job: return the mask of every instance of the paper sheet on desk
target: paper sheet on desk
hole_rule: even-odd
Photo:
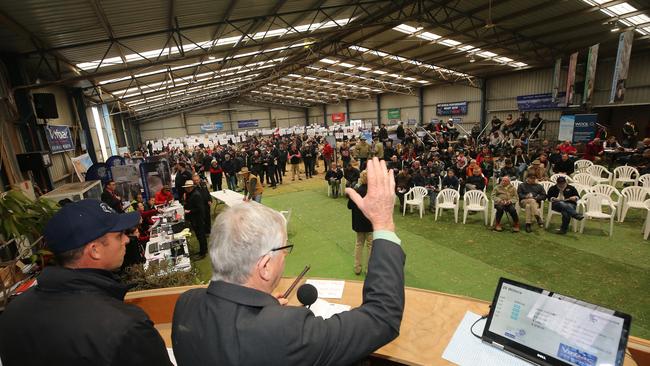
[[[451,340],[443,353],[442,357],[447,360],[461,366],[528,366],[532,364],[527,362],[485,343],[471,334],[470,329],[471,325],[481,316],[468,311],[457,328]],[[485,323],[485,321],[480,321],[475,326],[473,331],[477,334],[482,334]]]
[[[312,285],[317,288],[318,294],[318,298],[323,298],[340,299],[342,298],[345,282],[345,281],[318,280],[310,279],[305,282]]]
[[[315,316],[319,316],[323,318],[323,319],[327,319],[331,317],[336,314],[346,311],[350,310],[351,307],[348,305],[346,305],[331,303],[319,298],[315,303],[311,305],[309,309],[313,312]]]

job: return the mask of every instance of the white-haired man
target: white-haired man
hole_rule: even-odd
[[[405,255],[394,232],[393,209],[395,183],[392,171],[388,171],[384,162],[375,158],[368,162],[368,192],[363,198],[350,187],[345,191],[372,224],[374,232],[373,250],[364,287],[363,303],[360,307],[334,316],[326,320],[314,316],[307,308],[282,306],[287,300],[271,296],[280,279],[284,268],[285,257],[293,246],[287,243],[286,222],[282,215],[264,206],[245,203],[229,208],[217,217],[211,241],[210,253],[213,269],[212,281],[207,289],[193,289],[180,296],[175,308],[172,331],[174,354],[179,365],[347,365],[356,362],[398,336],[404,305],[404,267]]]

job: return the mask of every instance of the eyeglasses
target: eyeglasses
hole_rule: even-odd
[[[290,254],[291,253],[294,246],[293,244],[289,244],[284,246],[272,249],[269,251],[271,252],[283,250],[285,250],[286,254]]]

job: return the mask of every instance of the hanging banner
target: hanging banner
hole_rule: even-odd
[[[81,182],[84,182],[86,173],[93,164],[91,157],[87,153],[79,156],[71,158],[71,161],[78,177]]]
[[[224,126],[223,122],[216,122],[212,123],[208,122],[203,124],[200,127],[201,132],[213,132],[222,131],[224,127]]]
[[[576,52],[570,55],[569,66],[567,78],[566,91],[565,100],[563,104],[565,106],[569,106],[574,103],[575,89],[575,82],[576,70],[577,64],[578,52]]]
[[[462,102],[442,103],[436,104],[436,115],[440,116],[453,115],[467,115],[468,111],[468,104],[467,100]]]
[[[409,118],[407,121],[407,125],[417,125],[417,121],[418,120],[414,119]]]
[[[554,71],[553,76],[552,92],[552,96],[551,100],[554,104],[558,102],[560,97],[559,94],[560,77],[561,69],[561,58],[558,58],[555,63]]]
[[[560,121],[558,133],[558,141],[573,141],[573,132],[574,128],[575,116],[573,115],[563,115],[560,117]]]
[[[529,111],[542,110],[555,109],[559,108],[559,104],[558,100],[563,98],[566,94],[563,92],[557,94],[556,101],[553,101],[553,97],[552,93],[548,93],[528,95],[518,96],[516,98],[518,109],[520,111]]]
[[[631,30],[620,34],[616,62],[615,66],[612,86],[609,103],[620,102],[624,100],[625,88],[625,83],[628,75],[629,63],[631,53],[631,49],[634,35],[633,30]]]
[[[246,128],[254,128],[259,127],[259,120],[255,119],[253,120],[243,120],[237,121],[238,127],[239,129]]]
[[[585,143],[591,141],[595,136],[596,130],[596,126],[598,115],[596,114],[576,114],[574,121],[573,134],[572,138],[574,143],[581,142]]]
[[[344,123],[345,121],[345,113],[333,113],[332,112],[331,117],[332,122],[340,123]]]
[[[45,127],[46,131],[46,137],[52,153],[58,153],[68,151],[73,151],[75,148],[73,140],[71,134],[69,126],[49,125]]]
[[[393,109],[388,109],[387,116],[388,119],[400,119],[401,117],[401,110],[398,108],[391,108]]]
[[[597,63],[599,47],[599,44],[595,44],[589,48],[589,52],[587,62],[587,67],[585,77],[584,89],[583,94],[582,104],[591,104],[594,87],[594,81]]]

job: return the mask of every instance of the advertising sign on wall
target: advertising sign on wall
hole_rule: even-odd
[[[388,119],[400,119],[401,117],[401,110],[398,108],[390,108],[392,109],[388,109],[387,114]]]
[[[559,108],[559,104],[558,100],[562,100],[566,93],[562,92],[558,94],[558,99],[554,102],[552,93],[548,93],[528,95],[518,96],[516,98],[519,111],[531,111],[538,110],[555,109]]]
[[[48,125],[46,128],[46,137],[52,153],[57,153],[74,150],[75,148],[71,133],[69,126]]]
[[[252,120],[241,120],[237,122],[238,126],[239,129],[246,128],[254,128],[259,127],[259,120],[255,119],[250,119]]]
[[[209,122],[205,123],[200,126],[201,132],[211,132],[222,131],[224,127],[224,126],[223,122],[218,122],[210,123],[212,122]]]
[[[468,112],[468,102],[464,101],[462,102],[444,103],[436,104],[436,115],[440,116],[455,115],[466,115]]]
[[[585,143],[592,140],[595,136],[596,130],[596,126],[598,115],[596,114],[576,114],[575,117],[573,131],[573,142],[583,142]]]
[[[575,119],[575,115],[562,115],[560,118],[560,122],[558,136],[558,141],[572,141],[573,137],[573,132]]]
[[[332,112],[331,117],[332,122],[342,123],[345,122],[345,113],[333,113]]]
[[[634,36],[633,29],[620,34],[616,61],[609,103],[619,102],[623,101],[625,92],[625,84],[628,74],[629,64],[633,39]]]

